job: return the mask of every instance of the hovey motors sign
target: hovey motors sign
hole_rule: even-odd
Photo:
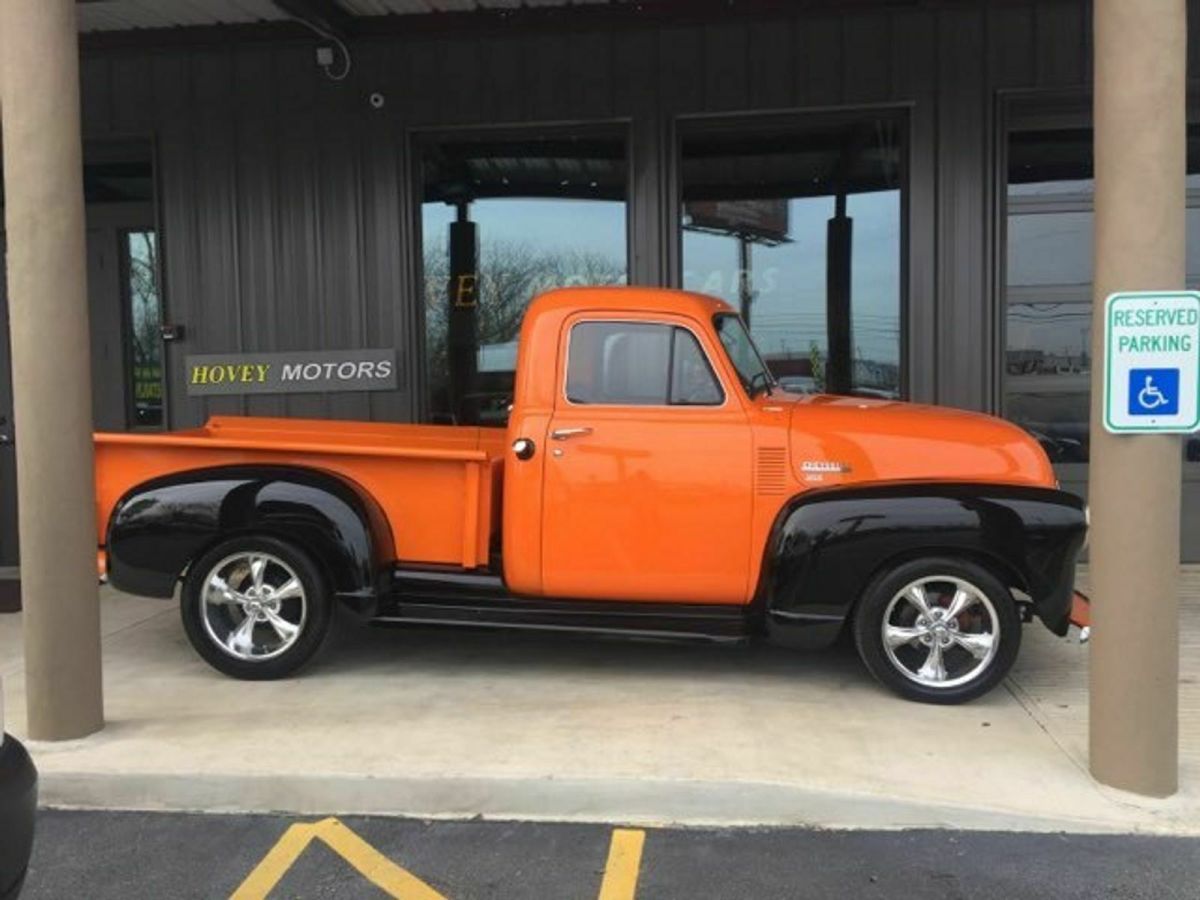
[[[228,395],[235,394],[389,390],[396,389],[395,348],[362,350],[190,355],[185,358],[188,395]]]

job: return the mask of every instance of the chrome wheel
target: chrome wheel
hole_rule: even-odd
[[[995,659],[1000,643],[1000,623],[995,607],[984,591],[964,579],[947,575],[932,575],[911,582],[894,595],[884,612],[881,628],[883,645],[887,659],[903,677],[927,688],[948,689],[968,683],[982,675]]]
[[[277,557],[263,552],[241,552],[225,557],[206,573],[201,592],[202,620],[206,634],[220,650],[238,660],[256,662],[277,657],[293,646],[303,631],[308,615],[307,597],[301,580],[289,565]]]

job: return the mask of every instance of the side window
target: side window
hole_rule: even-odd
[[[670,396],[670,404],[675,405],[720,405],[723,401],[723,393],[695,336],[685,328],[674,328]]]
[[[582,322],[572,328],[568,352],[567,399],[577,404],[638,405],[719,405],[723,400],[723,393],[695,337],[685,329],[667,325],[627,322]]]

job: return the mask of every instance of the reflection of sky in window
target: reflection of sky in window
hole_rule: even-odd
[[[1064,195],[1076,196],[1083,195],[1092,195],[1094,188],[1094,180],[1088,179],[1070,179],[1054,181],[1043,181],[1024,183],[1010,183],[1008,191],[1010,197],[1044,197]]]
[[[1007,282],[1010,287],[1090,285],[1093,277],[1094,213],[1089,210],[1068,212],[1029,212],[1010,215],[1008,221],[1008,255]],[[1187,209],[1187,269],[1190,285],[1194,285],[1200,272],[1200,209]]]
[[[542,253],[558,252],[569,253],[587,252],[601,254],[623,270],[627,254],[625,204],[619,201],[567,198],[495,198],[474,201],[470,207],[470,219],[477,224],[484,266],[489,246],[498,242],[526,244]],[[455,207],[442,203],[425,203],[422,207],[424,241],[428,243],[441,237],[443,244],[448,240],[448,225],[456,219]]]
[[[808,355],[811,344],[826,348],[826,224],[835,212],[833,196],[788,200],[790,242],[773,247],[754,245],[750,253],[754,300],[750,311],[751,330],[762,351],[771,357]],[[852,263],[852,330],[856,357],[898,364],[900,349],[900,193],[894,190],[849,195],[846,212],[853,220]],[[717,296],[738,308],[737,238],[731,236],[684,231],[684,287]]]
[[[1042,442],[1054,462],[1086,462],[1088,457],[1087,428],[1089,409],[1093,304],[1092,300],[1094,221],[1092,206],[1095,182],[1089,177],[1023,182],[1015,180],[1031,175],[1042,162],[1037,160],[1011,170],[1007,194],[1011,202],[1007,225],[1006,275],[1009,292],[1006,310],[1005,415],[1040,434]],[[1194,288],[1200,286],[1200,208],[1187,209],[1187,285]],[[1078,175],[1090,175],[1089,150],[1077,135],[1066,133],[1056,148],[1043,151],[1047,161],[1056,162],[1060,172],[1072,156],[1064,147],[1073,141]],[[1189,127],[1189,191],[1200,189],[1196,125]]]
[[[1077,285],[1090,283],[1092,276],[1093,214],[1089,211],[1010,215],[1008,225],[1008,263],[1007,278],[1010,286],[1038,285]]]
[[[1094,214],[1091,210],[1057,212],[1020,211],[1009,216],[1007,227],[1007,286],[1020,292],[1009,297],[1007,344],[1009,351],[1041,351],[1049,357],[1085,354],[1090,346],[1092,309],[1090,293],[1093,273]],[[1092,181],[1051,181],[1010,187],[1010,196],[1041,197],[1082,193],[1080,185],[1091,189]],[[1187,266],[1189,286],[1196,284],[1200,263],[1200,209],[1187,209]],[[1077,288],[1053,298],[1047,295],[1048,289]],[[1069,302],[1046,302],[1058,298]]]
[[[477,226],[479,246],[480,303],[486,303],[495,297],[491,286],[522,273],[531,280],[516,282],[528,289],[528,296],[513,297],[522,307],[540,292],[558,286],[627,281],[627,241],[626,208],[623,201],[557,198],[493,198],[477,200],[470,205],[469,216]],[[515,334],[483,336],[476,352],[476,368],[480,373],[509,372],[515,370],[517,349]],[[422,204],[423,244],[444,254],[448,252],[449,226],[458,217],[455,207],[441,202]],[[506,264],[523,271],[504,272]]]
[[[1090,347],[1092,309],[1089,303],[1024,303],[1010,305],[1008,313],[1008,347],[1010,351],[1038,350],[1048,355],[1086,355]]]

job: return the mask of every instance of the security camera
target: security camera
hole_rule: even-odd
[[[385,98],[383,94],[378,92],[372,92],[369,97],[369,102],[372,108],[377,109],[381,109],[385,104]]]

